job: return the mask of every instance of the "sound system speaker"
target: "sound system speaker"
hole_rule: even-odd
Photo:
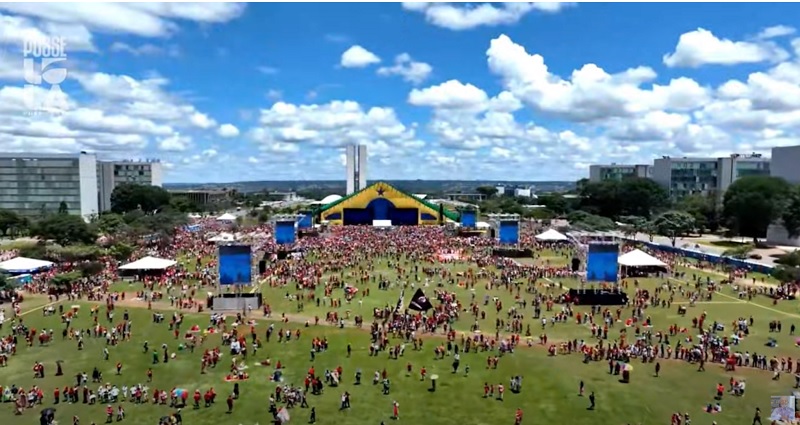
[[[266,261],[262,260],[260,262],[259,260],[258,266],[259,274],[264,274],[266,271]]]
[[[572,266],[571,268],[573,272],[577,272],[580,270],[581,260],[578,258],[573,258],[572,261]]]

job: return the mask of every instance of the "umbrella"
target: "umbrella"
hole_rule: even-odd
[[[178,388],[173,391],[173,395],[177,397],[181,397],[183,394],[187,392],[186,390],[181,388]]]

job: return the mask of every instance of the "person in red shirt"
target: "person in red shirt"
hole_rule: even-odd
[[[107,404],[106,413],[107,416],[106,423],[111,423],[113,420],[114,410],[112,406]]]
[[[54,404],[59,404],[60,398],[60,392],[59,388],[56,387],[54,390],[53,394],[54,398]]]
[[[420,370],[421,381],[422,379],[424,382],[427,373],[426,368],[423,366]]]
[[[122,364],[121,362],[117,362],[116,365],[116,369],[117,375],[121,375]]]
[[[229,413],[228,414],[232,413],[234,404],[233,397],[232,393],[231,395],[230,393],[226,401],[228,409],[229,410],[225,413]]]
[[[522,421],[523,416],[523,412],[519,407],[516,411],[515,416],[515,425],[520,425]]]
[[[199,403],[201,398],[201,394],[199,390],[200,389],[196,389],[193,396],[194,405],[194,409],[199,409],[200,407]]]

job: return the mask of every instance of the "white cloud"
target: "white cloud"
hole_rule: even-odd
[[[267,75],[274,75],[278,73],[279,73],[279,69],[274,67],[268,66],[261,66],[256,69],[261,73]]]
[[[755,37],[758,39],[767,39],[787,36],[796,33],[796,28],[784,25],[776,25],[764,29]]]
[[[415,84],[420,84],[428,78],[434,69],[428,63],[422,62],[414,61],[408,53],[399,54],[395,59],[395,64],[390,67],[382,67],[377,70],[378,75],[387,76],[399,75],[406,81]]]
[[[191,147],[192,143],[192,138],[188,136],[183,136],[178,133],[176,133],[168,137],[163,138],[158,141],[158,148],[163,151],[174,152],[182,152],[186,151]]]
[[[708,91],[693,80],[684,77],[673,79],[666,85],[652,84],[657,75],[651,68],[643,67],[632,68],[616,74],[609,74],[595,64],[588,64],[573,72],[569,81],[551,73],[542,56],[528,53],[523,46],[516,44],[508,36],[502,35],[491,41],[487,54],[490,70],[501,77],[505,88],[517,98],[541,112],[577,122],[589,122],[615,117],[632,116],[658,110],[679,111],[694,109],[706,103],[709,97]],[[643,87],[644,83],[651,83],[650,89]]]
[[[199,112],[194,112],[190,117],[190,121],[193,125],[202,129],[208,129],[215,126],[217,123],[206,114]]]
[[[233,138],[239,136],[240,132],[238,128],[231,124],[222,124],[218,129],[217,133],[220,137],[227,138]]]
[[[411,91],[408,98],[408,102],[415,106],[425,106],[443,109],[464,109],[473,108],[484,104],[488,99],[487,94],[481,89],[471,84],[464,84],[457,80],[450,80],[439,85],[430,87],[423,89],[415,89]]]
[[[747,63],[772,62],[778,62],[788,58],[788,54],[785,50],[770,42],[733,41],[728,39],[721,39],[715,36],[712,32],[702,28],[682,34],[673,53],[664,55],[663,62],[669,67],[686,67],[695,68],[705,65],[733,65]]]
[[[409,11],[423,13],[427,21],[433,25],[452,30],[467,30],[483,26],[494,26],[514,24],[518,22],[526,15],[532,12],[537,11],[548,13],[556,13],[567,7],[574,5],[574,3],[537,2],[503,3],[498,6],[492,3],[472,4],[464,5],[456,3],[404,2],[402,7]]]
[[[166,55],[170,57],[176,57],[180,56],[180,50],[177,45],[170,45],[165,48],[149,43],[147,43],[136,46],[121,42],[114,42],[110,47],[110,51],[115,52],[122,52],[130,54],[134,56],[151,56]]]
[[[373,53],[359,45],[352,46],[343,53],[340,60],[340,66],[347,68],[363,68],[375,64],[380,63],[380,58]]]
[[[238,3],[43,3],[39,4],[25,3],[2,3],[0,9],[15,14],[37,18],[60,25],[80,26],[91,31],[118,34],[130,34],[145,37],[162,37],[170,35],[177,30],[179,21],[190,21],[207,24],[224,23],[239,17],[245,9],[245,5]]]
[[[248,157],[248,162],[251,164],[258,164],[260,162],[259,159],[253,156],[249,156],[251,157]]]
[[[37,23],[30,19],[19,16],[11,16],[0,13],[0,45],[11,45],[21,49],[23,43],[32,43],[49,44],[54,37],[60,37],[64,39],[67,53],[85,51],[93,52],[97,50],[93,42],[92,34],[83,26],[56,22]],[[0,10],[4,7],[0,4]]]

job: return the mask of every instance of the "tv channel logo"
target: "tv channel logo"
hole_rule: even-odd
[[[66,41],[61,37],[36,37],[38,38],[24,40],[22,48],[23,58],[23,75],[26,83],[24,87],[25,104],[30,114],[41,114],[46,113],[59,115],[64,113],[68,107],[67,97],[60,86],[67,79],[67,70],[65,66],[67,58],[66,49]]]

